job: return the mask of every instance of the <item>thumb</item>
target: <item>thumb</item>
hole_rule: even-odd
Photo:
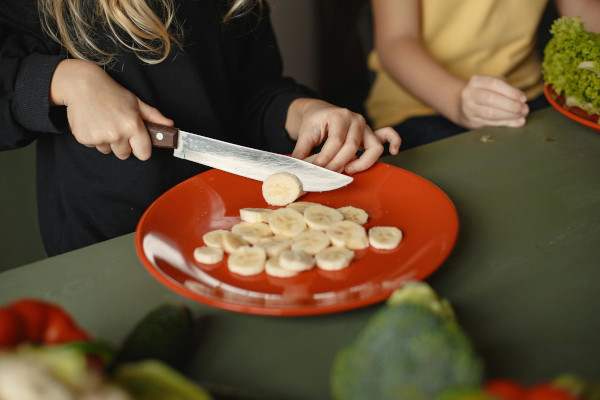
[[[168,126],[173,126],[174,121],[166,117],[157,109],[149,105],[138,99],[140,115],[141,118],[146,121]]]

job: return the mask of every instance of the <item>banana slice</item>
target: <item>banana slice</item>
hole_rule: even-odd
[[[355,250],[367,248],[369,245],[369,239],[366,231],[364,227],[354,222],[345,220],[343,221],[339,221],[334,223],[327,228],[326,232],[334,246],[344,247]]]
[[[264,237],[260,239],[253,245],[264,248],[269,258],[278,256],[283,251],[289,249],[292,243],[292,239],[287,237],[281,236],[271,236],[269,237]]]
[[[272,236],[273,232],[268,224],[260,222],[246,222],[242,221],[232,227],[231,232],[239,235],[250,244],[253,244],[261,238],[263,237]]]
[[[290,208],[295,210],[299,212],[300,214],[304,214],[304,211],[309,207],[314,205],[318,205],[319,203],[303,201],[297,201],[286,205],[286,208]]]
[[[315,255],[316,264],[318,268],[331,271],[343,269],[349,266],[354,257],[354,252],[351,250],[344,247],[331,246],[322,250]]]
[[[194,259],[198,262],[204,264],[214,264],[222,261],[224,257],[224,253],[223,249],[219,247],[214,247],[203,246],[197,247],[194,251]]]
[[[260,222],[267,223],[269,215],[273,210],[266,208],[241,208],[240,211],[240,217],[242,221],[249,222]]]
[[[286,172],[278,172],[268,177],[262,184],[262,191],[263,197],[268,204],[276,206],[284,206],[295,201],[297,199],[304,194],[302,184],[296,175]]]
[[[223,249],[226,253],[231,254],[239,248],[244,246],[248,246],[250,244],[246,240],[242,238],[242,236],[229,231],[222,232],[222,243]]]
[[[344,217],[341,212],[333,208],[319,204],[312,206],[308,207],[304,212],[304,218],[307,224],[311,229],[320,230],[326,230],[329,226],[335,222],[342,221]]]
[[[267,260],[265,266],[265,272],[269,275],[282,278],[287,278],[295,276],[299,274],[299,271],[294,271],[284,268],[280,266],[278,257],[272,257]]]
[[[306,230],[307,229],[305,220],[303,215],[292,209],[285,208],[281,208],[272,212],[269,217],[269,225],[275,235],[287,237],[293,237]]]
[[[258,274],[264,270],[266,259],[266,254],[265,250],[259,247],[242,246],[228,256],[228,267],[230,271],[242,275],[249,276]]]
[[[223,234],[229,232],[229,231],[221,229],[217,229],[206,233],[203,236],[203,240],[206,246],[213,247],[222,248],[222,240]]]
[[[314,159],[317,157],[318,153],[317,153],[309,155],[305,159],[304,157],[304,161],[308,162],[309,163],[313,163]]]
[[[361,225],[365,224],[368,220],[369,216],[365,210],[352,206],[347,206],[336,209],[341,212],[345,220],[349,220],[357,223]]]
[[[315,261],[313,256],[301,250],[290,250],[285,251],[280,254],[279,259],[279,263],[282,268],[288,269],[294,271],[304,271],[309,270],[314,267]]]
[[[388,226],[377,226],[369,229],[368,236],[370,245],[377,249],[393,249],[397,247],[400,243],[402,241],[403,235],[402,231],[396,227]]]
[[[301,250],[309,254],[313,255],[324,249],[330,245],[330,240],[326,233],[322,231],[316,230],[307,230],[294,237],[291,246],[291,250]]]

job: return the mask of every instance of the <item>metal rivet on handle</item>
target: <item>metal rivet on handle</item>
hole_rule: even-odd
[[[156,135],[156,139],[160,141],[163,140],[164,137],[162,132],[158,132]]]

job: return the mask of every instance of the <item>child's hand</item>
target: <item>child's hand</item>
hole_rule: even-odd
[[[292,157],[305,158],[315,146],[324,143],[321,151],[312,163],[336,171],[344,170],[350,174],[365,170],[375,163],[383,151],[383,142],[390,142],[390,153],[397,154],[400,144],[400,137],[392,128],[383,128],[374,133],[366,123],[364,118],[360,115],[343,108],[337,107],[323,101],[314,99],[297,99],[290,106],[286,123],[286,128],[291,137],[297,141]],[[355,157],[358,150],[365,150],[359,158]]]
[[[113,152],[119,159],[126,159],[132,153],[141,160],[147,160],[151,154],[151,144],[149,135],[144,125],[143,120],[171,126],[173,121],[165,117],[156,109],[143,102],[132,93],[113,80],[103,69],[92,63],[80,60],[67,59],[61,62],[56,69],[51,83],[50,98],[53,105],[66,105],[70,130],[79,143],[89,147],[93,147],[106,154]]]
[[[525,119],[529,112],[529,108],[526,103],[527,99],[523,92],[513,87],[501,78],[483,75],[473,75],[461,93],[461,102],[460,106],[462,114],[460,124],[471,129],[479,128],[487,125],[517,127],[525,125]]]

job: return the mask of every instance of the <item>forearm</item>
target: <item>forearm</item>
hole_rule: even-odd
[[[556,4],[558,12],[561,16],[572,17],[578,16],[584,24],[585,28],[593,32],[600,33],[600,1],[596,0],[556,0]]]
[[[460,98],[462,89],[466,86],[466,82],[456,77],[444,68],[428,53],[419,40],[415,38],[406,37],[404,38],[395,38],[387,43],[379,45],[377,49],[382,64],[385,70],[391,78],[406,90],[422,102],[456,123],[460,122],[461,115],[460,106]]]

